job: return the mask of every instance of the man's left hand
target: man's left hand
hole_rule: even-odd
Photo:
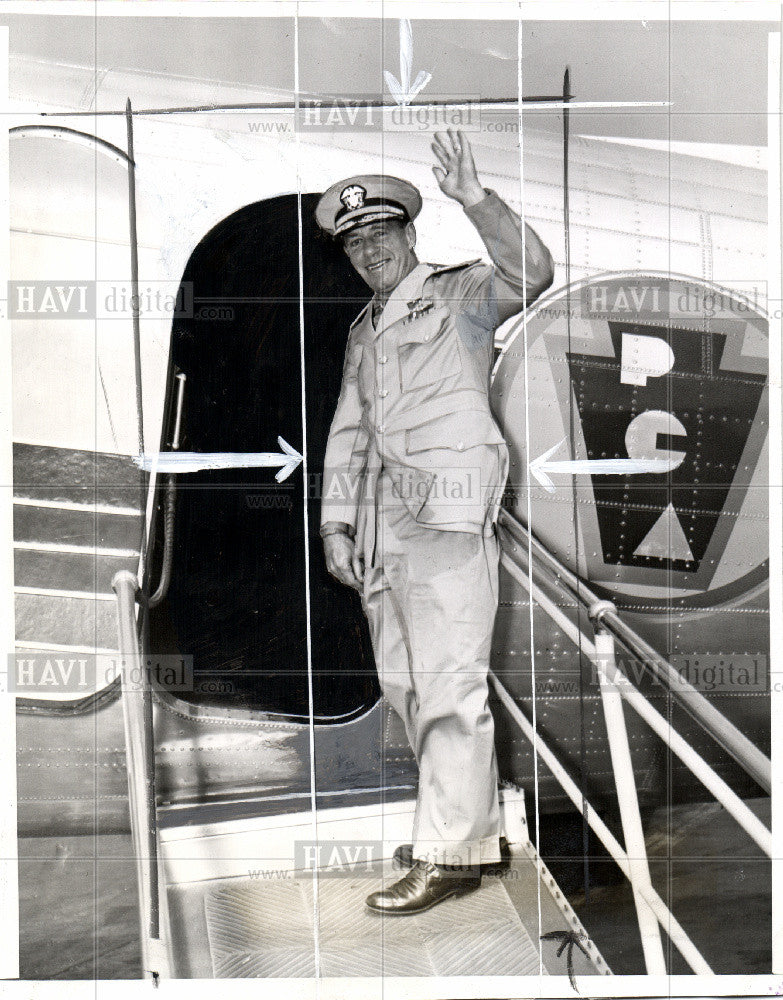
[[[457,201],[465,208],[477,203],[486,197],[486,193],[478,179],[469,141],[462,131],[449,129],[445,133],[436,131],[432,149],[441,165],[432,168],[441,190],[447,195]]]

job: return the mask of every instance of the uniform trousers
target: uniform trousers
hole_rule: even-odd
[[[437,864],[468,866],[500,860],[498,782],[493,718],[489,709],[487,676],[493,628],[498,604],[498,545],[496,536],[468,531],[441,530],[419,524],[404,504],[391,498],[388,477],[381,473],[376,498],[374,551],[366,557],[363,605],[367,615],[382,693],[402,719],[420,771],[413,834],[413,857]]]

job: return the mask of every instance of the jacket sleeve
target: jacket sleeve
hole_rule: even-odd
[[[524,241],[522,219],[493,190],[487,190],[486,198],[463,210],[474,225],[486,246],[494,266],[475,289],[466,288],[466,298],[476,297],[478,309],[496,314],[496,327],[533,302],[551,285],[553,278],[553,264],[551,254],[530,226],[524,224]]]
[[[359,504],[362,500],[362,482],[367,462],[368,434],[361,424],[362,410],[358,386],[358,369],[362,351],[361,345],[356,345],[349,336],[339,398],[328,436],[322,485],[321,525],[337,520],[356,528]]]

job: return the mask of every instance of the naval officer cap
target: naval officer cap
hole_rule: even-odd
[[[320,198],[315,211],[316,220],[322,229],[334,236],[343,234],[360,225],[387,218],[397,218],[406,224],[417,216],[422,206],[422,199],[418,189],[405,180],[390,175],[358,175],[333,184]]]

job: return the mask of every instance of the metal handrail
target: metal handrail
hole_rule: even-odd
[[[115,573],[112,583],[117,599],[118,628],[122,683],[122,698],[125,733],[131,828],[137,871],[139,894],[143,966],[150,976],[150,942],[160,940],[160,907],[157,846],[157,829],[154,762],[151,735],[152,701],[147,666],[142,662],[137,635],[136,600],[139,589],[137,578],[128,569]]]
[[[634,656],[638,658],[643,667],[701,727],[714,741],[726,751],[767,794],[771,794],[771,761],[762,751],[696,689],[685,680],[680,673],[621,618],[612,604],[603,600],[583,581],[542,544],[531,532],[508,511],[504,509],[499,514],[499,524],[524,551],[529,547],[537,563],[547,569],[555,578],[555,583],[570,594],[594,620],[607,630]]]
[[[561,786],[573,804],[580,812],[611,855],[625,876],[633,884],[631,859],[563,766],[557,757],[538,733],[494,672],[490,669],[489,678],[500,700]],[[649,885],[636,885],[636,889],[655,914],[657,919],[692,970],[698,975],[712,975],[713,971],[658,893]]]
[[[634,686],[616,664],[614,646],[616,636],[612,626],[621,621],[611,601],[601,600],[579,580],[507,513],[503,512],[507,533],[516,544],[504,547],[500,563],[563,632],[591,659],[598,673],[626,850],[609,831],[559,759],[555,756],[495,673],[489,670],[489,679],[502,703],[578,810],[602,842],[631,883],[647,970],[652,975],[666,970],[659,926],[663,928],[696,974],[711,974],[711,968],[652,886],[641,822],[635,778],[621,699],[633,708],[715,797],[769,857],[772,853],[772,834],[739,797]],[[594,626],[595,641],[591,641],[542,587],[542,578],[583,604]],[[694,716],[712,736],[708,726],[715,723],[714,717]],[[697,699],[688,701],[691,716],[700,709]],[[744,748],[732,743],[744,767]],[[637,648],[647,645],[628,628],[630,639],[640,639]],[[728,732],[735,728],[717,712]],[[536,557],[541,555],[546,566],[548,578]],[[658,663],[657,653],[647,646]]]
[[[529,591],[530,595],[561,629],[567,637],[591,659],[600,673],[606,673],[621,695],[661,738],[769,856],[772,852],[771,834],[742,800],[729,786],[680,735],[618,668],[609,669],[598,652],[596,646],[542,590],[538,584],[530,580],[524,569],[504,551],[500,561],[514,578]]]
[[[171,581],[174,556],[174,537],[176,506],[177,480],[176,474],[168,473],[165,478],[163,529],[164,534],[162,563],[160,580],[157,589],[148,599],[147,606],[151,609],[157,607],[167,595]],[[175,413],[175,424],[171,442],[171,451],[178,451],[180,446],[183,406],[186,375],[180,371],[175,377],[177,384],[177,395]]]

